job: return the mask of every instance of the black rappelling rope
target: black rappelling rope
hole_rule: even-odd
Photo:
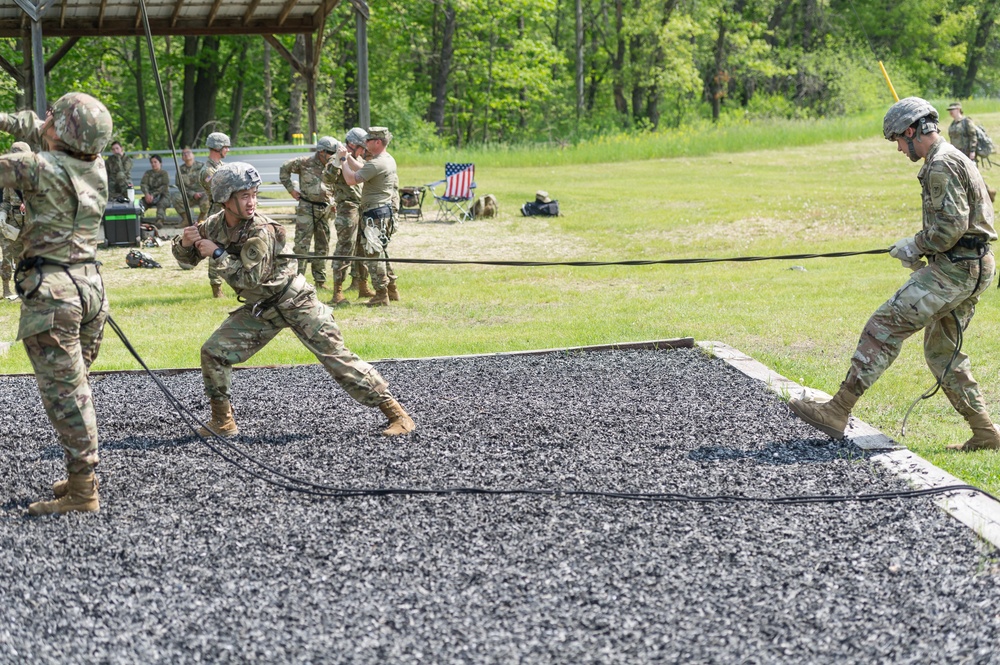
[[[115,320],[109,316],[107,322],[128,350],[167,398],[181,419],[207,447],[223,459],[248,474],[276,487],[319,497],[343,498],[373,496],[436,496],[459,495],[578,497],[657,502],[688,503],[763,503],[771,505],[802,505],[824,503],[870,502],[882,500],[915,498],[967,491],[978,493],[997,501],[996,497],[981,489],[970,485],[951,485],[932,488],[871,493],[831,495],[798,495],[771,497],[759,497],[735,495],[694,495],[660,492],[623,492],[592,490],[558,489],[455,487],[433,488],[343,488],[320,484],[283,473],[239,448],[225,438],[213,433],[211,438],[201,435],[191,421],[205,426],[166,386],[144,361]],[[261,469],[281,479],[270,477],[257,469]]]
[[[772,260],[793,260],[823,258],[838,258],[862,255],[887,254],[891,250],[887,248],[859,251],[763,256],[645,260],[601,261],[524,261],[502,260],[471,260],[453,259],[387,258],[356,256],[320,256],[293,254],[277,254],[277,258],[308,260],[333,260],[347,262],[356,261],[402,263],[442,265],[481,265],[523,267],[565,266],[574,267],[669,265],[681,265],[726,262],[754,262]]]

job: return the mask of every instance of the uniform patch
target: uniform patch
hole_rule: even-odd
[[[266,241],[258,236],[247,241],[242,248],[240,256],[244,268],[251,269],[261,262],[265,256],[267,251]]]
[[[947,189],[948,179],[947,174],[938,172],[932,172],[929,177],[929,189],[932,203],[935,209],[940,209],[943,200]]]

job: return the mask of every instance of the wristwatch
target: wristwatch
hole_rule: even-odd
[[[341,162],[345,162],[347,158],[346,159],[346,155],[345,157],[341,157],[340,160]]]
[[[220,247],[213,251],[212,255],[212,259],[217,260],[225,253],[225,250]]]

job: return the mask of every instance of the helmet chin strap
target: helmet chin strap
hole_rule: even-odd
[[[916,162],[920,159],[915,150],[914,141],[912,137],[907,136],[905,139],[907,144],[908,150],[908,156],[911,162]]]

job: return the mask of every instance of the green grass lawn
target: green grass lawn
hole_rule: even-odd
[[[869,138],[783,148],[670,158],[552,165],[496,165],[478,168],[479,194],[494,193],[501,203],[501,219],[460,224],[404,223],[389,249],[399,257],[556,260],[611,260],[764,255],[880,249],[920,229],[919,169],[878,136],[879,118]],[[575,268],[522,268],[398,265],[401,302],[385,309],[347,308],[336,311],[349,348],[368,360],[559,347],[688,336],[728,343],[795,381],[833,393],[844,376],[857,338],[868,316],[905,281],[909,273],[887,255],[840,259],[677,266]],[[238,302],[211,299],[204,267],[187,272],[177,269],[166,247],[150,251],[166,266],[163,270],[130,270],[124,267],[125,248],[101,252],[113,315],[152,367],[197,367],[199,346]],[[905,445],[965,480],[1000,494],[1000,454],[989,452],[966,455],[946,453],[943,446],[969,437],[965,424],[940,393],[917,407],[909,421]],[[896,438],[909,402],[933,384],[918,336],[908,342],[896,363],[858,404],[856,415]],[[997,289],[984,296],[964,343],[989,403],[1000,416],[1000,347],[993,338],[1000,319]],[[287,330],[250,362],[258,364],[315,362]],[[541,188],[559,200],[564,216],[554,219],[522,219],[517,210]],[[95,369],[131,369],[137,366],[109,329]],[[440,179],[441,165],[402,168],[402,186]],[[0,302],[0,342],[16,336],[18,304]],[[0,373],[31,371],[19,344],[0,357]],[[988,126],[1000,126],[1000,113],[979,113]],[[987,183],[1000,186],[1000,173],[986,172]]]

